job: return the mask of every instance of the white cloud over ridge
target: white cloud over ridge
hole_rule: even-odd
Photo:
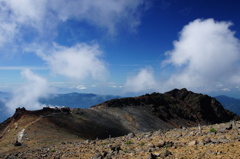
[[[125,92],[141,92],[155,90],[157,86],[157,83],[154,77],[154,73],[152,68],[151,67],[147,67],[143,69],[142,69],[135,75],[128,78],[127,79],[125,84],[124,87],[123,86]]]
[[[155,91],[167,91],[176,88],[184,88],[199,92],[203,92],[216,91],[217,89],[230,88],[236,87],[240,85],[240,41],[235,37],[234,32],[230,30],[231,23],[223,21],[221,22],[214,21],[213,19],[205,19],[207,20],[196,19],[184,27],[180,33],[179,41],[174,41],[174,49],[166,53],[167,59],[162,64],[164,69],[166,65],[173,67],[175,71],[172,71],[168,73],[170,77],[163,80],[157,81],[157,87],[155,87]],[[139,91],[138,88],[144,87],[141,81],[148,81],[151,71],[145,70],[145,75],[138,79],[140,72],[136,77],[132,77],[131,82],[136,89],[131,90],[132,92]],[[152,75],[149,83],[155,80]],[[218,87],[220,83],[222,87]],[[128,79],[126,83],[129,83]]]
[[[26,83],[14,89],[13,93],[13,97],[8,101],[6,103],[7,109],[10,114],[14,113],[15,109],[18,107],[24,107],[31,110],[38,109],[42,108],[42,106],[39,102],[39,99],[42,98],[47,97],[50,93],[54,92],[53,91],[48,82],[46,79],[35,74],[31,71],[29,69],[25,69],[27,70],[22,71],[22,77],[25,79]]]
[[[173,74],[166,84],[173,87],[185,87],[194,88],[215,89],[218,82],[219,83],[223,83],[228,86],[232,86],[240,83],[240,81],[234,83],[232,79],[236,75],[240,77],[240,73],[238,69],[240,60],[240,41],[234,36],[234,32],[229,29],[232,24],[228,22],[218,22],[211,19],[203,20],[197,19],[184,27],[180,34],[179,40],[174,42],[174,49],[166,54],[170,57],[166,62],[176,67],[181,68],[181,71]]]

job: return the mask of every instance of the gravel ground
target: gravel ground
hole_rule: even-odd
[[[36,148],[36,145],[34,148],[29,145],[22,144],[22,146],[16,147],[12,145],[12,148],[5,152],[1,152],[0,158],[64,158],[69,158],[104,159],[102,158],[111,159],[129,159],[134,158],[145,159],[163,158],[184,159],[193,158],[197,159],[204,158],[202,159],[209,158],[236,159],[240,158],[240,120],[235,122],[231,122],[212,125],[187,128],[166,130],[161,130],[153,132],[141,133],[135,134],[131,133],[125,136],[114,138],[110,138],[102,140],[88,140],[84,141],[78,140],[69,140],[65,139],[63,140],[59,139],[59,142],[55,144],[51,144]]]

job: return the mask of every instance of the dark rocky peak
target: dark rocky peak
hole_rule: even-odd
[[[98,105],[92,107],[92,108],[97,107],[117,107],[122,108],[120,107],[137,106],[155,105],[162,105],[166,104],[171,101],[166,98],[164,94],[159,93],[155,92],[151,93],[153,94],[146,94],[141,96],[135,97],[130,97],[118,99],[114,99],[110,100]]]
[[[224,109],[222,105],[214,98],[210,97],[210,96],[192,92],[187,90],[186,87],[182,89],[175,89],[171,91],[167,92],[163,94],[155,92],[151,94],[147,94],[142,96],[129,98],[115,99],[108,101],[94,107],[106,107],[104,108],[111,107],[121,108],[128,107],[141,107],[141,109],[150,111],[151,115],[157,116],[159,118],[165,121],[181,118],[192,121],[202,123],[215,123],[226,122],[234,118],[235,114]]]
[[[5,122],[0,123],[0,131],[6,128],[9,124],[13,122],[13,123],[19,120],[23,115],[28,113],[28,111],[23,107],[21,108],[16,108],[16,110],[13,116],[4,121]]]
[[[26,112],[26,111],[25,107],[19,108],[21,107],[17,108],[16,109],[15,113],[19,113]]]
[[[174,89],[171,91],[165,93],[163,94],[168,95],[178,99],[182,100],[188,96],[189,95],[196,94],[192,92],[187,90],[186,88],[181,88],[183,89]]]
[[[133,106],[140,105],[140,101],[135,98],[134,98],[128,97],[130,98],[115,99],[113,99],[109,101],[105,102],[102,104],[101,105],[108,107],[120,107]]]
[[[18,107],[20,108],[16,108],[16,110],[13,116],[14,119],[17,120],[22,116],[22,115],[27,113],[27,111],[23,106],[22,108]]]
[[[69,114],[71,111],[72,110],[68,107],[43,107],[43,108],[39,110],[33,110],[35,111],[26,110],[23,106],[22,108],[18,107],[20,108],[16,108],[16,110],[14,114],[11,118],[15,120],[16,121],[20,119],[23,115],[29,115],[44,116],[55,113],[62,114],[60,113]]]
[[[135,97],[131,97],[118,99],[114,99],[110,100],[98,105],[92,107],[97,107],[101,106],[106,107],[117,107],[136,106],[141,106],[152,105],[156,106],[165,105],[165,106],[169,105],[173,103],[186,101],[190,100],[194,100],[197,97],[204,96],[201,94],[197,94],[187,90],[188,89],[185,88],[181,89],[175,89],[171,91],[164,93],[165,94],[154,92],[150,94],[146,94],[141,96]],[[196,99],[197,101],[200,99]]]

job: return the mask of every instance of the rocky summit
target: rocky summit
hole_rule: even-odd
[[[13,116],[0,124],[0,158],[168,158],[191,158],[199,157],[205,158],[206,156],[215,157],[228,157],[233,158],[239,155],[237,149],[239,149],[239,118],[236,114],[224,109],[216,99],[206,95],[194,93],[185,89],[175,89],[163,94],[157,93],[147,94],[142,96],[129,98],[114,99],[92,107],[88,109],[71,109],[67,107],[46,107],[41,110],[29,111],[24,108],[18,108]],[[231,121],[237,121],[224,124],[216,124]],[[196,153],[195,157],[191,156]]]

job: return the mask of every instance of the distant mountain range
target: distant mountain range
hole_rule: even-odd
[[[224,108],[229,110],[239,115],[240,117],[240,99],[232,98],[227,96],[221,95],[222,96],[218,96],[214,97],[224,106]]]
[[[67,94],[61,94],[53,95],[47,98],[40,99],[40,103],[47,105],[58,106],[66,106],[72,108],[88,108],[95,105],[112,99],[119,98],[120,98],[120,96],[106,95],[100,95],[89,93],[91,94],[81,93],[69,93]]]

